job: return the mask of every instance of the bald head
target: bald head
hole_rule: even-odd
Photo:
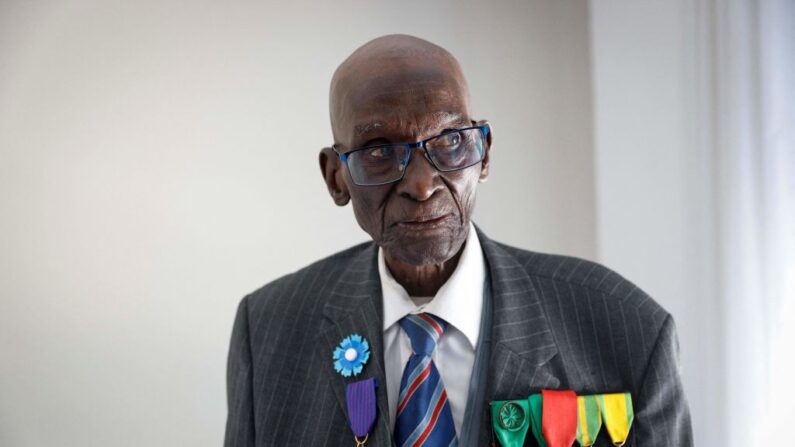
[[[330,96],[330,115],[335,141],[344,145],[352,144],[357,138],[386,125],[383,121],[368,118],[376,117],[403,121],[407,120],[416,122],[418,132],[422,132],[424,126],[436,121],[458,117],[462,121],[469,119],[468,115],[469,99],[468,87],[460,66],[455,58],[446,50],[428,41],[408,35],[388,35],[374,39],[357,49],[337,68],[331,81]]]

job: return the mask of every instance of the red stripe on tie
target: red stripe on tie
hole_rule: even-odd
[[[404,398],[400,403],[397,412],[398,416],[401,413],[407,404],[410,398],[418,388],[424,381],[429,375],[431,370],[431,362],[428,363],[420,375],[416,378],[407,391]]]
[[[444,388],[440,397],[439,401],[433,411],[431,420],[415,443],[414,443],[412,447],[417,447],[421,446],[428,437],[434,428],[436,423],[445,403],[447,402],[447,396]]]
[[[442,335],[443,331],[442,327],[440,326],[436,320],[426,314],[422,313],[424,314],[419,314],[418,316],[430,324],[431,324],[434,329],[438,334],[440,336]]]

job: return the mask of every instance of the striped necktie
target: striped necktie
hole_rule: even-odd
[[[442,447],[457,446],[458,443],[451,411],[445,388],[440,375],[430,356],[447,325],[446,321],[427,313],[422,313],[417,315],[407,315],[398,322],[409,337],[413,351],[403,372],[400,388],[394,437],[398,447]]]

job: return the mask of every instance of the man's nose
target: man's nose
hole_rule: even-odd
[[[402,179],[397,186],[397,191],[400,195],[418,201],[424,201],[429,199],[436,191],[442,187],[439,177],[439,173],[426,156],[424,149],[414,149],[407,166],[405,167],[406,171]]]

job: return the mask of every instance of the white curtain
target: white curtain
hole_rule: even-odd
[[[726,315],[727,409],[728,442],[732,446],[767,446],[785,443],[795,418],[795,387],[792,382],[795,352],[795,0],[714,1],[715,25],[715,117],[720,275]]]

